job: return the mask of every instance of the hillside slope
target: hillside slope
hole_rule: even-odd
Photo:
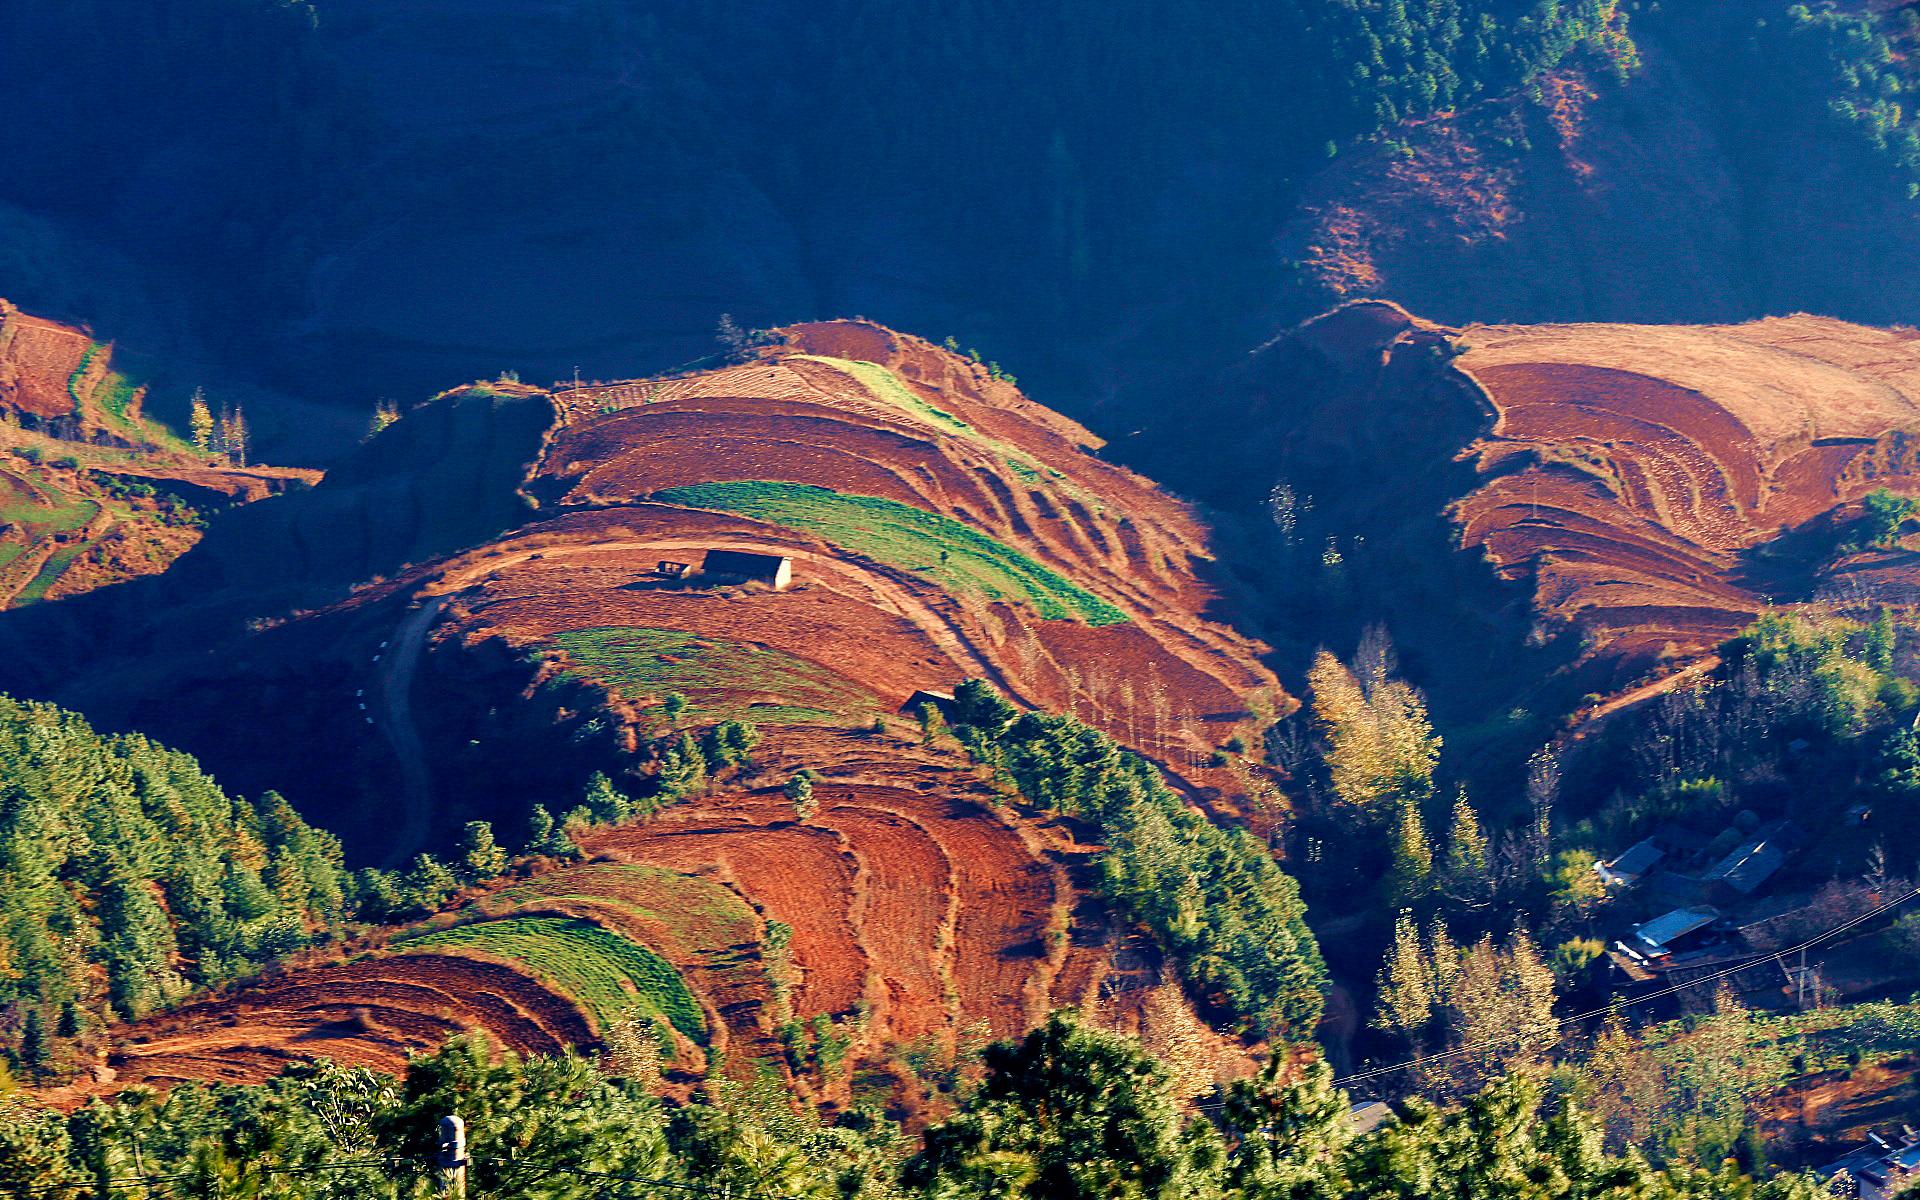
[[[269,776],[361,859],[396,865],[486,819],[515,847],[535,803],[561,815],[585,865],[534,864],[532,875],[417,930],[376,934],[345,962],[316,962],[121,1032],[116,1080],[263,1079],[287,1059],[319,1054],[389,1068],[457,1026],[476,1024],[526,1051],[605,1040],[635,1002],[658,1014],[671,1077],[773,1069],[832,1104],[867,1094],[932,1097],[926,1073],[984,1037],[1019,1033],[1058,1005],[1086,1006],[1106,1023],[1210,1046],[1207,1062],[1237,1053],[1196,1019],[1162,950],[1106,898],[1100,830],[1054,811],[1071,796],[1022,802],[941,731],[957,683],[983,678],[1021,707],[1067,712],[1162,765],[1186,794],[1225,816],[1272,823],[1282,812],[1276,777],[1244,750],[1295,704],[1260,660],[1264,648],[1220,622],[1207,530],[1177,500],[1090,453],[1097,440],[968,358],[867,322],[834,322],[783,329],[732,365],[685,376],[588,385],[553,394],[504,382],[457,389],[403,417],[310,491],[236,515],[141,598],[155,624],[114,633],[124,652],[82,633],[107,607],[62,606],[39,625],[75,651],[23,669],[120,720],[179,739],[236,781]],[[596,768],[647,806],[685,798],[646,821],[600,825],[570,811]],[[725,573],[724,554],[787,558],[790,586]],[[745,756],[716,748],[731,722],[747,726]],[[261,728],[301,728],[296,742],[257,739]],[[1267,852],[1244,839],[1226,856]]]
[[[1920,340],[1911,333],[1801,316],[1730,326],[1437,326],[1388,303],[1362,300],[1306,323],[1259,352],[1224,394],[1257,433],[1224,448],[1185,425],[1151,431],[1152,470],[1237,517],[1233,561],[1249,593],[1265,597],[1268,636],[1290,638],[1289,657],[1358,637],[1365,623],[1385,621],[1447,722],[1509,730],[1521,755],[1587,692],[1606,696],[1656,671],[1697,660],[1768,607],[1825,599],[1910,602],[1916,581],[1911,554],[1897,545],[1855,548],[1866,495],[1880,489],[1919,496]]]
[[[315,482],[318,472],[242,465],[246,454],[217,454],[191,446],[142,411],[148,388],[122,371],[111,347],[85,331],[32,315],[0,298],[0,604],[11,606],[69,595],[163,570],[199,539],[206,514]]]
[[[1911,27],[1892,4],[1841,3],[1796,20],[1771,0],[1740,0],[1711,6],[1663,5],[1633,18],[1637,65],[1625,77],[1585,62],[1544,74],[1528,90],[1406,122],[1381,143],[1342,157],[1306,185],[1276,244],[1303,284],[1333,301],[1378,296],[1444,322],[1731,322],[1807,310],[1873,323],[1913,322],[1914,279],[1920,278],[1920,211],[1905,192],[1915,175],[1910,127],[1876,116],[1874,104],[1912,104]],[[1874,48],[1874,37],[1892,38],[1885,61]]]

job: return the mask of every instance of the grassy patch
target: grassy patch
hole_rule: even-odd
[[[1019,448],[991,435],[940,409],[918,395],[888,368],[873,362],[814,355],[797,355],[802,359],[830,364],[854,376],[872,396],[882,402],[918,415],[954,432],[962,434],[971,442],[1000,458],[1015,475],[1030,487],[1050,491],[1067,480],[1063,473],[1034,459]],[[1078,488],[1066,487],[1065,492],[1081,502],[1090,512],[1103,513],[1102,505]]]
[[[16,595],[14,602],[16,607],[43,600],[53,583],[57,581],[79,554],[90,547],[91,542],[77,541],[61,547],[51,554],[35,577]]]
[[[759,921],[740,896],[713,880],[657,867],[608,863],[593,863],[543,875],[493,894],[469,910],[474,914],[496,916],[528,905],[581,902],[613,907],[637,919],[659,926],[662,948],[680,960],[697,960],[714,969],[738,965],[744,948],[759,942]]]
[[[569,917],[511,916],[432,932],[401,942],[406,950],[441,950],[467,948],[523,963],[586,1007],[602,1028],[638,1008],[643,1014],[666,1021],[689,1038],[704,1039],[706,1021],[677,971],[661,956],[587,920]]]
[[[73,412],[80,413],[84,411],[84,402],[80,390],[81,383],[95,358],[106,349],[102,344],[93,341],[83,352],[78,363],[67,381],[67,390],[73,403]]]
[[[1004,462],[1017,476],[1030,485],[1041,485],[1044,480],[1040,470],[1036,467],[1015,457],[1005,457]]]
[[[878,708],[876,697],[818,664],[762,645],[668,629],[614,626],[562,632],[552,640],[569,654],[577,672],[613,686],[631,700],[679,692],[688,698],[696,720],[736,719],[775,724],[842,723]]]
[[[0,521],[24,527],[34,537],[73,531],[85,527],[99,512],[98,504],[86,499],[50,492],[10,476],[4,482],[13,484],[0,492]]]
[[[96,390],[95,395],[103,409],[120,424],[129,428],[134,426],[129,410],[133,398],[139,389],[137,385],[118,372],[109,370]]]
[[[795,355],[799,359],[827,364],[849,373],[878,401],[930,421],[947,429],[963,433],[974,433],[973,428],[966,422],[939,408],[918,395],[885,366],[873,362],[814,355]]]
[[[1126,622],[1126,614],[1022,553],[955,520],[883,498],[842,493],[815,486],[763,481],[740,481],[675,488],[656,493],[651,499],[668,503],[734,512],[792,528],[817,533],[850,551],[900,569],[919,572],[952,593],[1026,603],[1047,619],[1076,619],[1095,626]]]

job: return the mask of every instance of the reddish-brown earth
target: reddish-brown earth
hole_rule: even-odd
[[[584,831],[577,840],[591,863],[535,874],[540,895],[503,905],[518,884],[471,901],[463,917],[506,912],[587,919],[654,950],[674,964],[709,1017],[709,1041],[743,1079],[769,1066],[816,1100],[844,1104],[861,1064],[899,1071],[906,1048],[941,1059],[985,1036],[1017,1035],[1055,1006],[1078,1006],[1103,1022],[1153,1036],[1184,1037],[1194,1018],[1166,994],[1171,975],[1151,948],[1110,918],[1084,878],[1092,852],[1067,824],[1023,818],[975,774],[910,738],[814,730],[766,756],[758,775],[777,778],[807,762],[820,771],[816,814],[803,822],[777,788],[725,789],[641,823]],[[318,1057],[388,1071],[454,1033],[478,1031],[521,1053],[598,1047],[601,1030],[579,1005],[533,971],[471,951],[403,952],[377,938],[351,961],[294,967],[115,1030],[104,1071],[54,1094],[66,1102],[138,1083],[164,1086],[184,1079],[260,1082],[291,1062]],[[759,918],[759,932],[746,942],[726,942],[739,930],[675,912],[671,883],[628,881],[605,863],[657,867],[733,891]],[[826,1076],[788,1068],[779,1023],[832,1019],[850,1039],[850,1070]],[[769,921],[790,927],[783,998],[764,938]],[[668,1055],[681,1087],[704,1070],[690,1045]],[[1242,1060],[1223,1039],[1211,1037],[1214,1066]]]
[[[1341,613],[1387,622],[1443,706],[1480,687],[1485,708],[1544,711],[1589,691],[1603,697],[1706,654],[1770,606],[1865,597],[1912,604],[1920,581],[1908,550],[1842,551],[1865,494],[1879,488],[1920,496],[1920,335],[1800,315],[1727,326],[1550,325],[1444,327],[1383,302],[1359,301],[1312,320],[1264,349],[1236,384],[1237,401],[1262,433],[1222,462],[1215,502],[1258,513],[1276,481],[1314,502],[1300,527],[1319,542],[1290,549],[1296,579],[1275,578],[1272,589],[1305,595],[1330,625]],[[1564,667],[1560,700],[1539,690]],[[1305,561],[1325,547],[1335,565]]]
[[[98,343],[89,332],[27,314],[0,298],[0,605],[76,595],[131,578],[159,573],[199,540],[202,515],[316,481],[318,472],[268,467],[242,467],[224,457],[200,453],[143,416],[146,387],[119,375],[111,346]]]
[[[1492,428],[1464,451],[1482,482],[1454,508],[1464,544],[1482,548],[1503,578],[1531,580],[1538,612],[1551,620],[1575,622],[1625,657],[1692,653],[1739,630],[1767,605],[1844,594],[1866,572],[1884,589],[1912,588],[1920,577],[1886,568],[1878,557],[1830,559],[1861,496],[1879,487],[1920,495],[1920,336],[1909,330],[1877,330],[1809,316],[1723,327],[1561,326],[1468,328],[1455,366],[1483,389],[1496,414]]]
[[[1216,745],[1293,706],[1258,658],[1262,648],[1217,620],[1206,532],[1187,509],[1136,475],[1092,456],[1098,440],[958,355],[868,323],[837,322],[797,327],[741,365],[686,377],[587,387],[555,396],[560,418],[522,489],[550,516],[503,539],[402,577],[400,588],[448,600],[432,646],[470,644],[479,636],[548,654],[566,631],[621,626],[667,628],[779,649],[847,679],[891,711],[917,689],[946,690],[969,675],[987,678],[1024,704],[1076,713],[1177,767],[1199,787],[1223,786],[1201,766]],[[1102,626],[1040,618],[1021,603],[955,596],[914,571],[852,554],[826,537],[740,517],[646,502],[664,489],[705,482],[756,479],[806,484],[888,499],[958,520],[1029,556],[1122,610],[1126,622]],[[796,585],[791,592],[664,587],[653,571],[660,560],[697,561],[706,549],[757,550],[794,556]],[[892,373],[899,394],[878,394],[843,362],[875,364]]]
[[[513,840],[533,802],[564,813],[595,766],[638,786],[648,748],[669,732],[664,693],[684,687],[695,729],[733,711],[756,721],[762,739],[747,773],[638,823],[576,833],[588,859],[656,868],[731,890],[762,925],[743,943],[708,946],[635,916],[608,879],[543,904],[649,946],[675,965],[700,1003],[728,1071],[790,1070],[783,1022],[829,1019],[850,1043],[847,1072],[798,1071],[802,1093],[843,1104],[862,1068],[899,1076],[909,1047],[942,1058],[983,1037],[1018,1034],[1058,1005],[1083,1006],[1116,1026],[1191,1042],[1196,1024],[1155,952],[1095,897],[1085,831],[1017,811],[949,744],[925,746],[915,717],[897,713],[913,692],[985,677],[1020,704],[1074,713],[1169,766],[1178,782],[1230,813],[1260,767],[1211,765],[1214,749],[1295,707],[1260,658],[1264,648],[1221,622],[1207,530],[1184,505],[1092,453],[1098,441],[961,356],[857,321],[798,327],[736,366],[691,376],[588,387],[551,397],[552,422],[537,443],[516,441],[543,394],[497,383],[458,394],[407,416],[312,493],[262,516],[263,541],[302,541],[362,524],[354,506],[402,496],[377,474],[410,446],[485,444],[500,467],[527,453],[517,490],[530,506],[509,531],[414,561],[328,605],[262,622],[222,653],[180,667],[100,675],[96,694],[170,691],[248,708],[255,722],[286,705],[321,744],[350,748],[285,790],[371,766],[379,775],[354,843],[397,863],[473,814],[470,797],[485,796],[504,839]],[[572,1006],[533,975],[493,976],[500,1006],[443,1013],[429,990],[406,991],[424,967],[379,949],[346,966],[315,965],[119,1031],[115,1083],[199,1076],[258,1077],[308,1051],[384,1067],[455,1026],[479,1028],[520,1049],[599,1038],[591,1020],[566,1032],[518,1014]],[[652,499],[667,487],[762,479],[877,496],[955,520],[1048,568],[1125,615],[1111,624],[1043,618],[1028,599],[955,595],[920,570],[862,555],[819,533]],[[602,630],[666,631],[786,664],[757,676],[744,667],[681,678],[675,653],[613,661],[580,652],[569,635]],[[661,560],[695,562],[714,548],[791,556],[791,589],[661,578]],[[408,522],[453,537],[466,509],[514,510],[463,485],[451,498],[426,488],[403,494]],[[817,811],[802,821],[780,787],[801,769],[814,771]],[[764,940],[770,921],[790,927],[783,988]],[[339,1024],[364,992],[386,1006],[362,1017],[367,1045]],[[236,533],[218,556],[228,580],[247,558]],[[682,1084],[702,1068],[687,1045],[672,1056]],[[328,799],[292,797],[324,824]],[[1233,1059],[1232,1045],[1213,1037],[1212,1058]]]
[[[453,1034],[484,1029],[498,1044],[522,1052],[550,1053],[593,1040],[592,1025],[574,1005],[546,989],[521,969],[468,955],[410,954],[367,958],[344,964],[293,969],[120,1029],[107,1063],[113,1075],[100,1081],[117,1087],[135,1083],[162,1085],[187,1080],[257,1083],[278,1073],[287,1063],[324,1057],[345,1065],[398,1071],[409,1053],[435,1048]]]

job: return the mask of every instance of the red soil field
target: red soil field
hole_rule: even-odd
[[[78,1090],[109,1091],[136,1083],[161,1085],[187,1080],[260,1083],[291,1062],[326,1057],[343,1064],[398,1073],[409,1053],[434,1048],[453,1034],[481,1029],[502,1046],[526,1053],[553,1053],[568,1045],[592,1044],[593,1033],[583,1013],[519,970],[479,958],[438,954],[409,954],[295,969],[121,1028],[108,1064],[113,1076]]]
[[[822,905],[823,895],[837,897],[851,894],[857,869],[838,838],[825,829],[754,822],[751,812],[675,811],[645,825],[597,833],[586,840],[583,850],[623,861],[693,872],[710,867],[770,917],[792,927],[791,956],[797,975],[793,988],[795,1012],[804,1015],[851,1013],[859,1002],[869,961],[843,906]]]
[[[46,417],[60,416],[73,412],[75,404],[67,384],[85,356],[92,339],[82,331],[23,313],[0,299],[0,407],[16,412]]]
[[[555,421],[520,487],[533,518],[463,552],[408,567],[276,632],[291,647],[306,621],[380,631],[356,656],[367,718],[397,757],[401,840],[423,838],[435,814],[436,715],[476,704],[449,689],[488,670],[567,675],[625,753],[665,731],[658,705],[687,649],[600,652],[575,633],[646,630],[777,654],[782,667],[709,671],[686,686],[705,707],[719,691],[740,711],[767,710],[749,774],[641,822],[577,834],[587,858],[657,867],[728,887],[762,920],[791,927],[786,996],[775,991],[763,942],[695,947],[599,892],[554,892],[540,910],[585,917],[650,946],[674,963],[709,1016],[729,1070],[747,1078],[760,1062],[788,1072],[780,1022],[828,1016],[852,1037],[851,1061],[882,1065],[910,1044],[949,1053],[979,1032],[1017,1036],[1057,1004],[1087,1005],[1107,1022],[1143,1022],[1141,1001],[1169,978],[1089,894],[1088,847],[1067,827],[1015,815],[955,750],[922,746],[916,722],[896,712],[913,692],[984,677],[1020,704],[1073,713],[1166,764],[1176,780],[1230,811],[1237,777],[1204,764],[1216,746],[1295,707],[1261,659],[1265,648],[1215,619],[1206,530],[1187,509],[1138,477],[1089,455],[1097,440],[964,358],[863,322],[796,327],[747,363],[698,375],[597,386],[554,396]],[[587,1019],[532,978],[452,951],[309,968],[119,1030],[120,1080],[261,1076],[310,1051],[386,1069],[456,1028],[483,1028],[518,1050],[594,1042]],[[820,535],[650,499],[663,488],[757,478],[878,496],[964,523],[1117,607],[1127,620],[1102,626],[1042,617],[1029,604],[950,594],[929,571],[873,559]],[[661,577],[660,561],[697,562],[711,549],[790,556],[795,580],[788,590]],[[796,663],[873,707],[803,722],[774,690]],[[817,812],[802,823],[779,787],[801,769],[815,770]],[[845,1104],[851,1073],[797,1080],[804,1095]],[[488,704],[534,700],[538,687],[511,683]],[[569,760],[568,742],[514,748]],[[578,796],[528,795],[564,813]]]
[[[1186,509],[1138,477],[1086,454],[1097,440],[962,357],[868,323],[797,326],[746,363],[691,376],[594,386],[556,395],[557,425],[523,488],[550,517],[494,544],[409,574],[398,588],[451,599],[435,647],[464,646],[489,635],[548,655],[567,631],[627,625],[677,629],[780,649],[834,670],[895,708],[917,689],[944,691],[968,675],[986,678],[1022,704],[1073,711],[1209,787],[1202,764],[1220,743],[1294,707],[1260,659],[1263,648],[1205,614],[1221,599],[1201,578],[1207,534]],[[1102,627],[1041,618],[1024,606],[955,596],[919,572],[869,560],[820,537],[740,518],[647,503],[664,488],[751,478],[789,482],[884,498],[958,520],[1044,565],[1125,611],[1128,621]],[[753,588],[713,592],[662,586],[651,571],[662,560],[697,562],[706,549],[746,550],[794,556],[796,588],[784,596]],[[1119,716],[1121,693],[1151,699],[1152,721]],[[867,367],[833,361],[857,349]]]
[[[1453,506],[1464,544],[1482,547],[1501,576],[1532,583],[1537,611],[1550,620],[1576,622],[1606,652],[1640,664],[1703,651],[1749,622],[1764,606],[1808,599],[1855,569],[1830,551],[1863,494],[1881,486],[1920,496],[1920,459],[1908,443],[1920,426],[1920,345],[1907,334],[1796,316],[1731,327],[1484,326],[1461,331],[1455,367],[1477,386],[1494,417],[1480,439],[1460,453],[1480,470],[1482,483]],[[1905,603],[1920,597],[1920,574],[1880,571],[1875,582],[1882,595],[1906,589]]]

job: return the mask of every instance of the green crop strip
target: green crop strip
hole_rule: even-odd
[[[654,501],[738,513],[791,528],[820,534],[843,548],[895,568],[920,573],[955,594],[1026,603],[1047,619],[1076,619],[1095,626],[1125,623],[1126,613],[1077,586],[1030,557],[956,520],[883,498],[842,493],[816,486],[764,481],[738,481],[673,488],[653,494]]]
[[[956,432],[975,433],[972,426],[929,402],[913,391],[889,369],[879,363],[816,355],[795,355],[796,359],[827,364],[851,374],[877,401],[919,416]]]
[[[613,626],[561,632],[552,639],[571,658],[575,672],[612,685],[631,700],[677,692],[687,696],[696,719],[716,721],[734,719],[773,724],[841,723],[878,710],[877,697],[818,664],[767,646],[669,629]],[[755,697],[776,697],[773,703]]]
[[[51,555],[36,575],[17,595],[14,602],[16,607],[44,600],[47,592],[72,563],[75,558],[91,545],[87,542],[76,542],[60,548]]]
[[[95,357],[106,348],[98,342],[89,343],[67,382],[67,390],[73,403],[73,411],[78,414],[84,410],[83,398],[80,392],[80,384]]]
[[[659,955],[587,920],[572,917],[512,916],[449,928],[405,939],[401,944],[406,951],[468,948],[524,963],[588,1009],[602,1029],[638,1008],[645,1015],[664,1020],[690,1038],[703,1039],[706,1031],[703,1014],[674,967]]]

